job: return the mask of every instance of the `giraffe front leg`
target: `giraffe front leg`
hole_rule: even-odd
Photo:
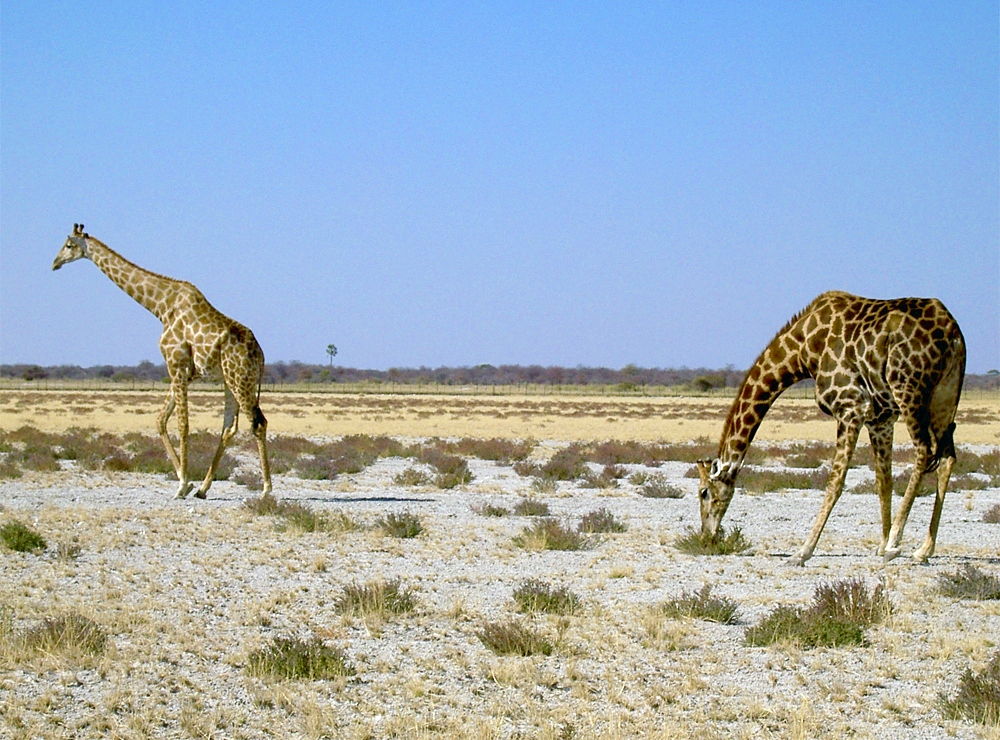
[[[838,422],[838,433],[837,448],[826,490],[824,500],[807,540],[797,554],[789,559],[789,565],[801,566],[812,556],[819,538],[831,512],[842,493],[847,472],[860,430],[860,425]]]
[[[176,406],[175,390],[172,385],[170,393],[159,416],[158,423],[158,432],[168,458],[173,466],[178,480],[184,480],[183,469],[181,460],[169,437],[167,424]],[[186,490],[179,489],[176,497],[185,498],[190,488]]]

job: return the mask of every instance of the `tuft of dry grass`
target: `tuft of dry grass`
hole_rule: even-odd
[[[652,475],[639,478],[634,476],[630,480],[639,486],[639,493],[644,497],[658,499],[664,498],[677,499],[684,497],[684,491],[679,487],[668,482],[667,476],[659,475]]]
[[[343,650],[325,645],[317,636],[305,641],[296,637],[283,636],[275,638],[271,644],[250,654],[247,659],[246,670],[250,676],[274,680],[293,680],[298,679],[321,680],[354,675],[354,669],[349,665]]]
[[[21,647],[29,653],[38,652],[50,655],[58,655],[67,657],[78,656],[95,656],[104,652],[109,643],[109,638],[105,631],[95,622],[77,613],[69,613],[64,615],[44,619],[39,625],[26,630],[20,638]]]
[[[552,550],[573,551],[586,549],[592,546],[592,539],[584,535],[577,530],[568,528],[556,519],[549,517],[544,517],[537,521],[531,526],[524,529],[521,534],[513,538],[514,544],[527,550]]]
[[[358,617],[366,621],[372,620],[380,622],[387,621],[388,616],[400,616],[413,611],[418,606],[414,592],[402,585],[400,579],[394,579],[389,581],[375,580],[363,584],[355,583],[345,587],[334,603],[337,612],[349,616]]]
[[[565,587],[554,587],[540,580],[534,579],[529,579],[521,582],[514,590],[513,597],[518,611],[530,613],[539,612],[563,615],[570,615],[576,613],[582,607],[582,599]]]
[[[548,504],[533,498],[522,498],[514,507],[512,513],[517,516],[549,516],[550,512]]]
[[[498,655],[512,655],[525,657],[533,655],[550,655],[553,651],[553,646],[543,635],[519,622],[515,621],[501,622],[486,622],[476,634],[485,646]]]

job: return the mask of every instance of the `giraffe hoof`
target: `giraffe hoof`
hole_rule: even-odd
[[[901,548],[898,547],[894,548],[889,548],[887,547],[883,555],[884,561],[887,563],[899,556],[901,553]]]
[[[187,483],[180,486],[174,498],[181,499],[185,499],[192,489],[194,484]]]
[[[198,489],[199,490],[194,493],[194,497],[197,498],[202,499],[206,499],[207,497],[207,491]]]
[[[797,555],[790,557],[788,561],[788,565],[795,567],[799,567],[804,566],[805,562],[807,558],[803,557],[801,554],[797,554]]]

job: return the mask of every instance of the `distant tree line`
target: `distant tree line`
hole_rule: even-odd
[[[486,364],[469,367],[445,367],[391,368],[387,370],[361,369],[291,361],[272,363],[265,367],[264,384],[301,383],[325,384],[372,382],[376,383],[505,386],[524,384],[538,385],[615,386],[623,388],[641,388],[647,386],[686,387],[699,391],[737,387],[746,373],[731,366],[721,369],[695,368],[644,368],[629,364],[623,368],[503,365],[495,366]],[[165,382],[167,378],[165,365],[144,361],[135,366],[98,365],[86,368],[74,365],[42,366],[27,364],[0,364],[0,377],[28,380],[87,380],[102,379],[121,381]],[[1000,373],[992,371],[985,375],[966,375],[965,388],[1000,390]]]

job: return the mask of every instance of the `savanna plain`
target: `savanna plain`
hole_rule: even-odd
[[[245,427],[228,453],[206,500],[172,498],[177,485],[154,429],[163,394],[109,389],[96,391],[0,389],[0,654],[0,737],[21,738],[896,738],[1000,738],[996,706],[1000,671],[1000,398],[970,394],[960,403],[956,435],[959,453],[933,556],[926,566],[909,559],[926,534],[933,496],[918,497],[907,524],[903,556],[886,564],[875,554],[881,529],[868,448],[862,445],[814,557],[799,569],[785,562],[801,546],[818,510],[833,450],[834,426],[808,398],[780,398],[760,429],[725,521],[729,549],[699,551],[696,458],[713,454],[729,402],[726,398],[605,395],[263,393],[274,475],[273,497],[262,493],[254,448]],[[222,390],[200,389],[192,394],[192,468],[204,470],[221,423]],[[903,481],[913,452],[899,427],[893,472]]]

